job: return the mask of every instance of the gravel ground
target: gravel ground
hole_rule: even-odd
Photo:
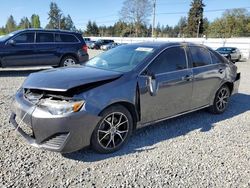
[[[239,94],[232,96],[230,105],[227,111],[222,115],[212,115],[203,110],[186,115],[138,130],[133,135],[127,145],[117,152],[113,154],[103,155],[94,153],[91,149],[82,150],[74,153],[65,155],[37,149],[26,144],[21,137],[16,134],[8,122],[11,100],[13,95],[20,86],[28,74],[41,69],[4,69],[0,70],[0,167],[0,187],[145,187],[242,187],[250,187],[250,71],[250,61],[237,63],[239,69],[242,73],[242,77]],[[96,51],[90,51],[90,55],[96,54]]]

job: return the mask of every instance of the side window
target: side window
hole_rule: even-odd
[[[52,33],[37,33],[36,37],[36,41],[37,43],[41,43],[54,42],[54,34]]]
[[[193,47],[190,47],[190,51],[192,56],[193,63],[193,67],[198,67],[207,65],[211,64],[211,57],[209,51],[204,48],[195,46],[191,46]]]
[[[212,62],[212,64],[218,64],[222,62],[211,52],[210,51]]]
[[[66,34],[60,34],[60,40],[59,38],[60,42],[64,42],[67,43],[67,42],[71,43],[78,42],[77,38],[75,36]],[[57,42],[59,42],[58,39]]]
[[[14,40],[17,44],[28,43],[34,43],[34,33],[25,33],[21,34],[14,38]]]
[[[156,74],[170,72],[185,69],[187,68],[187,65],[185,51],[183,47],[173,47],[166,50],[162,53],[149,65],[148,70],[153,73]]]

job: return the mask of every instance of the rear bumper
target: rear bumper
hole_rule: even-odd
[[[83,64],[87,61],[89,60],[89,56],[86,52],[85,55],[83,52],[82,54],[78,54],[79,63],[82,64]]]
[[[53,151],[64,153],[72,152],[83,148],[90,145],[90,141],[92,133],[95,127],[99,121],[100,117],[91,115],[83,111],[82,111],[65,116],[55,116],[37,107],[32,106],[31,104],[27,105],[27,101],[22,96],[22,94],[18,93],[15,98],[13,105],[12,113],[9,121],[17,131],[30,145],[48,150]],[[27,133],[27,132],[23,127],[19,127],[16,118],[22,119],[26,113],[25,119],[24,117],[23,121],[25,126],[32,130],[32,134]]]
[[[240,81],[241,77],[241,73],[237,73],[236,79],[235,79],[233,88],[232,95],[238,93],[239,89]]]

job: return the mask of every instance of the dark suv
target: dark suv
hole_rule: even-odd
[[[26,30],[19,30],[4,36],[0,38],[0,67],[28,66],[68,66],[85,62],[90,58],[87,52],[87,46],[80,33],[58,30],[31,29]]]
[[[111,43],[114,43],[114,40],[103,39],[99,39],[101,40],[98,40],[90,45],[90,48],[93,49],[100,49],[101,46],[104,45]]]

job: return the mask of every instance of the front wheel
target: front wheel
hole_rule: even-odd
[[[213,105],[209,107],[209,111],[215,114],[219,114],[223,113],[226,109],[228,105],[230,95],[230,91],[228,87],[229,86],[223,85],[216,93],[214,100]]]
[[[132,132],[133,122],[132,117],[129,111],[124,107],[120,105],[116,105],[108,108],[102,112],[101,116],[103,117],[97,125],[93,133],[91,138],[91,142],[92,148],[96,151],[100,153],[110,153],[118,150],[126,143],[130,136]]]

